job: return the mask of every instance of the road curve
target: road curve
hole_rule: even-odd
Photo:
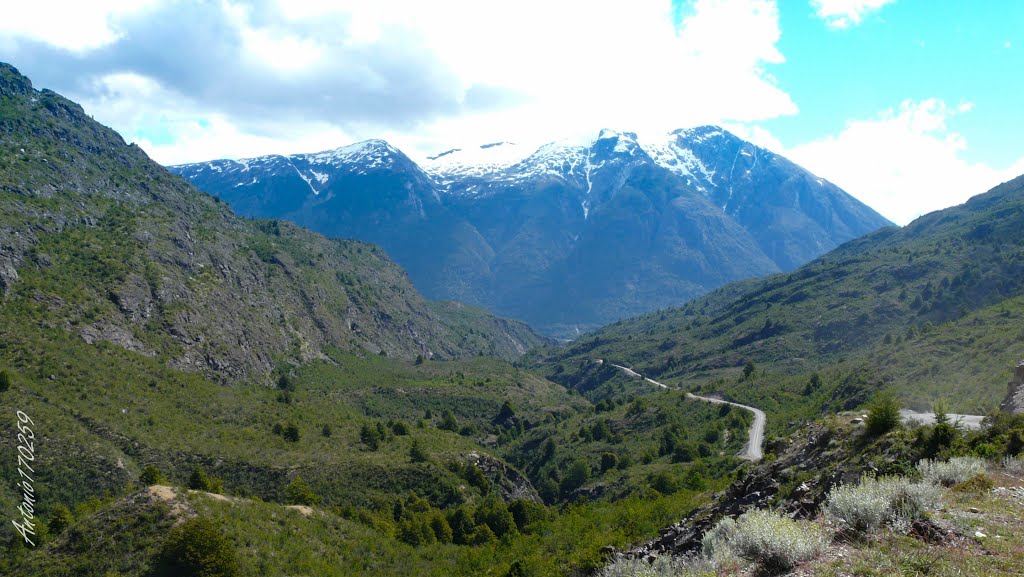
[[[747,442],[739,457],[753,461],[757,461],[763,458],[763,452],[762,448],[764,437],[764,429],[766,422],[766,414],[761,410],[750,406],[714,398],[699,396],[686,392],[687,398],[695,399],[713,403],[731,405],[752,412],[755,418],[749,430]],[[610,366],[620,369],[631,377],[642,378],[640,374],[627,367],[610,363]],[[676,387],[671,387],[649,378],[643,378],[648,382],[662,388],[672,390],[683,390]],[[604,363],[602,359],[598,359],[597,363]]]

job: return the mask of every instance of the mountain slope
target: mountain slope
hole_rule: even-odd
[[[169,167],[203,189],[217,195],[246,215],[290,219],[328,235],[375,241],[408,270],[415,284],[429,296],[471,302],[529,322],[551,334],[568,335],[631,315],[679,303],[729,282],[791,269],[851,239],[890,223],[839,189],[782,158],[712,126],[675,131],[661,143],[641,143],[634,134],[605,130],[587,146],[555,141],[532,152],[512,143],[492,143],[478,148],[447,151],[418,166],[388,144],[376,140],[313,155],[273,156],[236,162],[225,160]]]
[[[92,121],[79,106],[49,91],[38,92],[12,67],[0,66],[0,285],[4,298],[1,315],[37,319],[43,326],[70,331],[90,343],[104,340],[167,361],[172,367],[204,373],[227,382],[265,378],[280,364],[322,358],[327,347],[361,350],[404,357],[497,354],[512,358],[540,341],[524,325],[493,318],[478,310],[430,304],[414,289],[403,272],[376,247],[360,242],[330,240],[287,223],[239,219],[222,203],[198,191],[147,158],[139,148],[126,145],[116,133]]]
[[[1020,323],[1024,293],[1024,182],[1023,176],[971,199],[964,205],[926,215],[902,229],[888,229],[857,239],[792,272],[726,287],[683,306],[616,323],[563,348],[551,350],[543,361],[563,384],[585,383],[592,371],[583,361],[601,357],[630,364],[661,381],[718,386],[741,398],[786,403],[768,397],[786,387],[789,402],[862,402],[866,386],[889,384],[920,409],[927,409],[938,395],[946,395],[963,412],[978,412],[995,406],[1003,396],[1010,371],[1022,355]],[[832,375],[832,389],[821,394],[804,386],[811,372],[828,370]],[[753,383],[740,376],[740,369],[748,361],[769,374]]]

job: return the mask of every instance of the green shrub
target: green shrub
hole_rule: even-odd
[[[195,517],[182,523],[171,531],[160,552],[155,564],[154,577],[233,577],[239,574],[234,548],[213,523],[204,517]]]
[[[991,478],[984,474],[978,474],[967,480],[952,486],[951,490],[960,493],[981,494],[986,493],[994,487],[994,483]]]
[[[216,477],[207,474],[205,470],[199,466],[194,466],[188,485],[189,489],[204,491],[212,493],[219,493],[223,492],[223,481]]]
[[[71,512],[65,505],[57,504],[51,511],[47,524],[47,528],[50,534],[55,535],[60,533],[72,523],[73,519]]]
[[[301,476],[295,476],[285,489],[285,495],[288,504],[297,505],[314,506],[319,504],[321,500],[319,496],[315,494]]]
[[[957,457],[945,462],[925,459],[918,463],[917,468],[926,482],[949,487],[965,481],[977,475],[985,473],[986,467],[985,461],[975,457]]]
[[[517,527],[514,518],[506,505],[500,498],[492,495],[485,499],[478,508],[475,514],[475,520],[478,525],[486,525],[497,537],[501,537],[507,534],[513,534],[517,532]]]
[[[912,520],[921,517],[925,511],[939,507],[941,495],[937,488],[927,483],[914,483],[904,478],[896,477],[887,477],[877,478],[865,475],[859,485],[844,485],[834,488],[829,494],[824,509],[825,516],[852,530],[863,533],[875,531],[885,524],[891,524],[901,520]]]
[[[866,422],[866,428],[869,433],[875,435],[882,435],[900,426],[900,407],[896,398],[891,393],[883,392],[879,392],[875,397],[869,406]]]
[[[414,439],[410,448],[409,454],[412,462],[415,463],[425,462],[429,461],[429,456],[425,450],[422,447],[418,440]]]
[[[153,465],[148,465],[144,469],[139,478],[140,483],[147,486],[151,485],[162,484],[166,482],[165,477],[159,469]]]
[[[0,371],[0,393],[7,391],[10,387],[12,383],[10,376],[6,371]]]

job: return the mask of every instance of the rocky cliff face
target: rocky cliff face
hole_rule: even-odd
[[[1008,384],[1008,391],[1007,396],[1000,406],[1001,410],[1017,414],[1024,413],[1024,361],[1020,361],[1015,369],[1014,376]]]
[[[322,358],[327,347],[405,357],[493,354],[512,358],[541,341],[526,326],[497,319],[475,308],[431,304],[412,287],[405,273],[377,247],[363,242],[331,240],[284,222],[239,219],[224,203],[203,193],[150,160],[138,147],[126,145],[117,133],[91,120],[78,105],[50,91],[34,91],[29,80],[8,65],[0,64],[0,289],[4,293],[3,312],[17,319],[33,318],[44,326],[74,332],[89,343],[107,342],[167,361],[168,366],[203,373],[224,382],[264,378],[280,364]]]

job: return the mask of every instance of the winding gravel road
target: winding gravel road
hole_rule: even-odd
[[[726,404],[750,411],[754,414],[754,421],[749,430],[747,442],[739,456],[752,461],[759,461],[763,456],[762,449],[766,419],[765,413],[759,409],[750,406],[714,398],[700,396],[687,392],[686,397],[718,404]],[[627,367],[610,363],[609,365],[619,369],[634,378],[643,378],[640,374]],[[670,390],[683,390],[676,387],[671,387],[649,378],[643,379],[648,382],[659,387]],[[604,360],[598,359],[598,363],[603,364]]]

